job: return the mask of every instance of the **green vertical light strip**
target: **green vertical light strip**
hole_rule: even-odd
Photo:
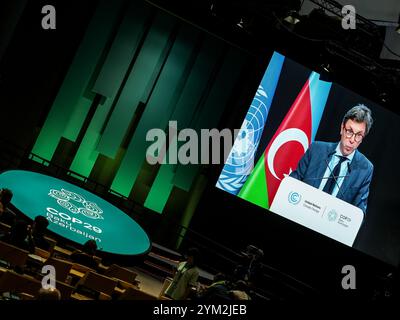
[[[146,141],[146,134],[150,129],[159,128],[165,128],[175,106],[173,101],[177,94],[182,80],[185,73],[186,66],[190,58],[198,33],[195,29],[187,27],[181,29],[179,33],[157,82],[153,92],[148,102],[134,135],[128,146],[127,151],[114,180],[111,188],[125,196],[129,196],[131,190],[138,175],[146,156],[146,151],[148,144]]]
[[[68,121],[62,136],[72,141],[75,141],[82,127],[88,112],[93,102],[94,95],[92,93],[90,98],[83,96],[79,97],[76,102],[74,111],[71,113]]]
[[[70,169],[84,176],[89,176],[99,154],[96,149],[101,137],[101,131],[114,102],[115,98],[122,83],[130,63],[133,58],[138,47],[140,38],[143,34],[144,25],[148,12],[142,7],[131,6],[120,27],[94,86],[94,91],[100,94],[108,97],[103,105],[99,105],[81,143],[74,159],[70,167]]]
[[[190,197],[186,207],[180,224],[185,228],[188,228],[191,220],[200,201],[207,184],[207,178],[203,175],[199,175],[194,184],[192,189],[190,193]],[[176,243],[176,249],[179,249],[180,246],[186,233],[186,229],[182,228],[179,234],[180,235]]]
[[[129,8],[124,18],[105,61],[93,87],[92,91],[112,99],[118,91],[121,85],[137,49],[141,38],[144,32],[145,23],[150,13],[149,7],[144,7],[142,3],[134,2]]]
[[[61,87],[33,148],[32,152],[48,160],[51,160],[61,137],[68,125],[67,135],[65,137],[73,141],[75,140],[83,123],[85,116],[89,109],[91,101],[81,100],[95,68],[99,58],[110,34],[114,23],[117,17],[122,0],[115,1],[111,2],[106,0],[102,0],[90,23],[72,64]],[[72,116],[76,112],[80,113],[79,117]],[[68,122],[72,118],[80,121]]]
[[[213,69],[222,51],[222,47],[221,42],[216,40],[213,38],[206,38],[202,45],[198,56],[193,67],[174,111],[170,120],[176,120],[178,125],[178,130],[184,129],[188,127],[193,118],[193,116],[207,87],[210,80]]]
[[[107,99],[104,105],[99,105],[96,111],[90,124],[87,129],[84,137],[80,145],[73,161],[69,169],[80,174],[86,177],[88,177],[96,161],[99,154],[95,149],[99,140],[101,135],[100,133],[103,125],[108,113],[111,108],[112,103],[112,99]]]
[[[92,91],[92,87],[89,87],[91,79],[92,79],[100,61],[101,56],[105,53],[107,43],[112,35],[114,26],[118,21],[120,8],[124,1],[118,0],[115,5],[110,3],[108,10],[112,8],[113,12],[110,17],[110,13],[104,12],[97,22],[96,29],[90,34],[91,38],[87,39],[85,51],[86,49],[88,57],[85,62],[90,65],[90,71],[86,75],[85,91],[81,93],[81,99],[85,99],[89,95],[94,95]],[[84,108],[75,108],[75,109],[65,130],[63,136],[71,141],[75,141],[82,127],[91,104],[90,104]],[[92,59],[89,64],[89,58]],[[85,43],[85,39],[83,43]]]
[[[168,43],[168,39],[174,23],[174,19],[170,16],[163,14],[159,14],[156,19],[149,32],[129,76],[118,100],[116,103],[114,110],[105,128],[102,136],[97,147],[97,151],[106,156],[114,159],[132,120],[135,112],[140,101],[146,102],[148,98],[145,94],[146,89],[154,80],[153,73],[157,70],[157,66],[162,58],[164,50]]]
[[[155,211],[155,212],[162,213],[163,210],[171,192],[173,187],[172,180],[174,176],[173,165],[163,165],[158,172],[157,177],[151,188],[150,192],[148,195],[144,204],[145,207]]]
[[[219,72],[216,80],[212,88],[201,113],[197,119],[195,125],[196,131],[200,134],[200,129],[211,129],[216,127],[224,110],[229,98],[232,93],[235,84],[241,72],[244,61],[243,55],[235,49],[230,49]],[[199,170],[199,165],[179,165],[173,180],[174,185],[188,192]],[[200,153],[199,153],[199,157],[201,160]]]
[[[174,112],[170,120],[177,121],[178,129],[183,129],[187,127],[205,90],[212,73],[213,67],[222,49],[221,44],[212,38],[208,38],[204,43],[193,67],[177,104]],[[174,185],[172,183],[176,168],[176,165],[170,164],[163,164],[160,169],[148,195],[144,204],[144,206],[158,213],[162,213],[167,202]]]

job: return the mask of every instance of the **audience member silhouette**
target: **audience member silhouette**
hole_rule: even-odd
[[[241,280],[240,280],[236,282],[236,283],[233,290],[231,290],[232,298],[235,300],[251,300],[251,298],[248,292],[249,292],[249,288],[248,285],[245,281]]]
[[[34,251],[34,247],[32,248],[28,242],[27,240],[28,234],[28,225],[25,221],[19,220],[13,225],[9,234],[6,234],[1,237],[0,238],[1,241],[3,241],[20,248],[31,252],[32,254]]]
[[[238,280],[242,280],[248,282],[252,285],[259,282],[262,275],[262,265],[261,260],[264,255],[264,251],[252,245],[246,247],[246,251],[242,253],[242,260],[240,264],[236,268],[234,272],[235,276]]]
[[[15,214],[8,209],[8,207],[11,202],[13,195],[12,191],[9,189],[4,188],[0,190],[0,222],[4,223],[11,226],[15,223],[16,218]]]
[[[217,273],[214,277],[212,284],[207,288],[203,291],[198,294],[197,300],[206,302],[223,301],[232,300],[232,296],[230,290],[232,289],[231,284],[226,275],[221,273]]]
[[[61,294],[59,290],[55,288],[50,288],[46,289],[42,287],[39,291],[38,293],[37,300],[45,301],[49,301],[53,300],[54,301],[61,300]]]
[[[36,216],[32,224],[28,229],[28,242],[32,249],[32,247],[37,247],[47,251],[50,251],[51,247],[50,243],[45,239],[45,233],[49,224],[49,221],[43,216]]]
[[[74,251],[71,255],[71,260],[76,263],[84,265],[95,270],[99,269],[98,268],[98,263],[94,257],[96,255],[97,245],[96,241],[94,240],[89,240],[82,246],[82,251],[78,250]]]

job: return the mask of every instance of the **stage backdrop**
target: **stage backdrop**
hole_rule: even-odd
[[[146,142],[146,134],[150,129],[159,128],[168,133],[169,120],[177,121],[178,131],[188,127],[197,130],[217,127],[224,110],[229,105],[243,69],[250,57],[241,51],[169,14],[155,8],[144,1],[111,1],[101,0],[90,21],[78,49],[31,150],[34,155],[33,159],[45,165],[51,162],[76,172],[75,178],[83,180],[88,177],[108,187],[115,193],[131,199],[149,209],[161,214],[168,210],[176,214],[182,225],[187,226],[206,184],[199,165],[150,165],[145,161],[147,149],[151,143]]]

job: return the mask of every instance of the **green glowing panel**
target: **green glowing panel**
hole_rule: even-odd
[[[197,58],[177,104],[174,112],[170,120],[177,121],[178,130],[187,128],[205,90],[212,73],[213,67],[222,49],[220,43],[209,37],[204,43]],[[173,188],[172,179],[175,174],[176,165],[163,164],[160,169],[144,205],[148,208],[161,214],[167,202]],[[169,153],[168,149],[168,158],[170,158]]]
[[[75,141],[91,103],[85,100],[81,100],[84,95],[86,88],[95,69],[99,58],[110,34],[122,1],[112,1],[102,0],[89,25],[83,40],[79,48],[72,64],[61,87],[33,148],[32,152],[48,160],[52,158],[60,139],[62,135],[72,141]],[[76,119],[76,121],[70,121],[70,119]],[[80,116],[75,116],[76,112]]]
[[[173,114],[170,120],[176,120],[178,124],[178,130],[184,129],[188,127],[196,110],[198,107],[208,84],[215,64],[222,51],[222,46],[220,42],[212,38],[207,38],[204,42],[197,57],[181,95],[178,101]]]
[[[186,66],[190,58],[198,33],[195,29],[186,27],[181,29],[173,46],[157,82],[132,139],[129,144],[125,157],[123,160],[111,188],[125,196],[129,195],[143,163],[145,161],[146,151],[148,144],[146,141],[146,134],[150,129],[159,128],[165,128],[176,103],[175,99],[180,94],[182,83],[184,79]]]
[[[93,99],[89,99],[81,95],[78,99],[75,105],[76,107],[74,111],[71,115],[64,131],[63,136],[64,137],[71,141],[75,141],[82,127],[88,112],[93,102]]]
[[[232,93],[235,84],[240,74],[244,62],[244,58],[238,51],[231,49],[228,53],[220,70],[201,113],[195,122],[194,127],[199,134],[201,129],[211,129],[216,127],[225,108],[229,98]],[[179,165],[175,176],[173,182],[174,185],[188,192],[199,170],[199,165]],[[200,154],[198,159],[201,159]]]
[[[144,230],[129,216],[103,199],[73,184],[49,176],[28,171],[14,170],[5,172],[0,175],[0,185],[13,190],[14,195],[11,203],[28,218],[33,219],[38,215],[46,217],[49,222],[48,230],[79,244],[83,244],[90,239],[95,240],[99,248],[105,252],[122,255],[137,255],[146,253],[150,248],[150,241]]]
[[[203,175],[199,175],[199,177],[197,178],[192,191],[180,224],[183,228],[181,229],[180,236],[177,241],[176,247],[179,248],[184,237],[186,233],[186,228],[188,228],[190,224],[192,218],[201,199],[201,197],[207,185],[207,178]]]
[[[107,5],[103,5],[98,9],[99,13],[94,25],[89,27],[78,53],[78,54],[82,53],[84,66],[86,67],[77,71],[81,72],[85,78],[85,83],[81,95],[84,96],[94,96],[94,92],[91,92],[90,82],[96,72],[96,70],[103,54],[106,49],[107,42],[112,35],[114,25],[118,22],[118,13],[123,1],[119,0],[115,2],[111,2]],[[75,141],[81,129],[86,117],[87,113],[90,109],[90,105],[84,109],[76,107],[64,132],[63,136],[71,141]],[[82,68],[83,65],[78,67]]]
[[[174,174],[173,169],[173,165],[162,165],[158,173],[156,180],[153,185],[148,195],[144,204],[145,207],[153,210],[161,214],[167,202],[173,187],[172,181]]]
[[[149,32],[129,76],[119,97],[115,104],[114,110],[107,124],[97,147],[98,152],[111,158],[115,157],[132,120],[135,112],[140,101],[146,102],[148,98],[145,93],[147,87],[152,86],[154,81],[154,74],[157,70],[157,66],[160,60],[163,56],[163,52],[167,45],[169,34],[173,27],[174,19],[166,14],[159,14],[156,19]]]
[[[131,7],[121,26],[98,79],[96,83],[98,93],[108,95],[108,97],[103,105],[98,106],[91,122],[80,145],[76,155],[71,165],[70,169],[84,176],[89,176],[98,157],[99,153],[96,149],[101,138],[101,131],[114,102],[118,90],[115,86],[115,82],[119,86],[121,85],[124,75],[123,69],[128,70],[129,62],[132,59],[136,49],[139,36],[142,34],[145,10],[142,8],[138,8]],[[111,71],[114,68],[117,70],[113,75]],[[139,20],[134,23],[131,20],[136,18]],[[114,84],[109,88],[106,84]],[[129,34],[132,33],[132,40]],[[137,18],[139,14],[142,18]]]
[[[99,154],[96,150],[96,147],[101,135],[100,133],[105,120],[110,109],[112,104],[112,100],[108,98],[104,105],[100,105],[98,106],[91,122],[87,129],[84,137],[80,145],[73,161],[70,167],[71,170],[80,174],[84,176],[88,177],[96,161]]]
[[[144,24],[149,15],[149,8],[135,2],[134,4],[130,6],[119,29],[103,66],[95,83],[92,91],[109,98],[114,97],[121,85],[126,73],[138,47],[139,43],[144,31]]]

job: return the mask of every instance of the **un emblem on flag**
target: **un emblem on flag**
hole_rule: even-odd
[[[288,202],[292,204],[297,205],[301,200],[301,195],[299,193],[295,192],[290,192],[288,198]]]

